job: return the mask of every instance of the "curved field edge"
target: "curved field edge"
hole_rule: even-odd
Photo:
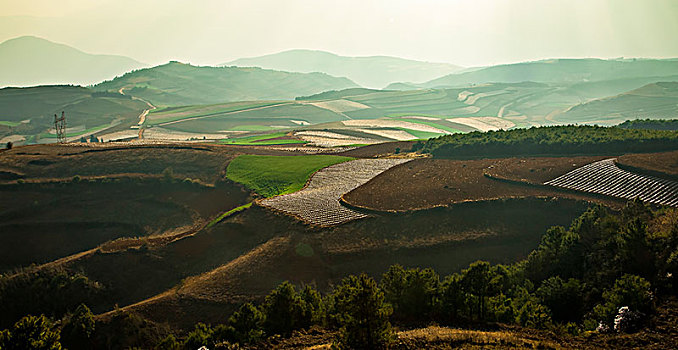
[[[230,161],[226,171],[226,177],[230,180],[243,184],[247,188],[264,197],[269,197],[296,192],[302,189],[312,175],[320,169],[336,164],[352,160],[355,158],[330,155],[277,156],[241,155]]]

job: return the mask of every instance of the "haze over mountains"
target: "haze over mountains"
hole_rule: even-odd
[[[425,62],[394,57],[384,56],[349,57],[322,51],[308,50],[291,50],[257,57],[239,59],[223,64],[237,66],[251,66],[271,69],[305,73],[314,72],[323,72],[335,76],[344,76],[365,87],[374,88],[382,88],[393,82],[409,82],[420,83],[459,71],[464,68],[448,63],[439,63]]]
[[[0,86],[26,86],[64,84],[87,85],[94,84],[146,65],[128,57],[111,55],[95,55],[86,53],[64,44],[60,44],[29,35],[8,40],[0,44]]]

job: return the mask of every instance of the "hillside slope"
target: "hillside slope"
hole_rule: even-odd
[[[206,104],[232,101],[275,100],[293,99],[297,96],[315,94],[323,91],[357,87],[355,83],[346,78],[339,78],[320,73],[303,74],[253,68],[221,67],[199,67],[172,61],[163,65],[131,72],[122,76],[95,86],[96,90],[118,91],[124,89],[125,94],[140,97],[157,105],[173,106],[180,105]]]
[[[26,88],[8,88],[0,89],[0,139],[12,135],[11,139],[4,140],[4,142],[25,139],[30,143],[35,142],[54,142],[53,125],[53,115],[65,111],[67,120],[67,128],[66,133],[69,139],[81,135],[88,135],[112,128],[126,128],[138,122],[138,117],[142,111],[148,107],[145,103],[117,93],[105,93],[95,92],[88,88],[76,86],[39,86]]]
[[[60,84],[88,85],[97,83],[135,69],[145,66],[144,64],[127,57],[110,55],[94,55],[83,52],[69,46],[30,36],[25,36],[5,41],[0,44],[0,86],[26,86]]]
[[[656,119],[667,119],[678,118],[678,82],[660,82],[646,85],[640,88],[614,96],[594,100],[574,106],[565,112],[554,117],[554,121],[586,123],[605,123],[620,122],[631,119],[651,118]]]
[[[363,86],[375,88],[381,88],[393,82],[405,81],[410,82],[423,82],[458,71],[463,68],[451,64],[426,62],[386,56],[353,57],[341,56],[324,51],[302,50],[291,50],[278,53],[256,57],[239,59],[225,64],[236,66],[252,66],[280,70],[305,73],[314,72],[323,72],[335,76],[344,76]]]
[[[550,83],[569,83],[599,81],[629,78],[678,75],[678,61],[672,60],[639,59],[623,60],[577,59],[553,59],[539,61],[493,66],[469,72],[458,74],[451,74],[422,84],[423,87],[451,87],[492,82],[502,82],[511,83],[527,81]]]

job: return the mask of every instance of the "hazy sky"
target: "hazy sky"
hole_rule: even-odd
[[[0,41],[23,35],[34,35],[73,46],[87,52],[125,55],[150,64],[163,63],[171,59],[198,64],[219,64],[236,58],[261,55],[296,48],[325,50],[344,55],[390,55],[430,61],[448,62],[466,66],[474,66],[558,57],[678,57],[678,0],[331,0],[147,0],[0,0]]]

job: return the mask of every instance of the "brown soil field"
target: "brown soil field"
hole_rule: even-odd
[[[288,280],[296,284],[311,284],[322,290],[326,290],[346,275],[364,272],[378,278],[390,265],[398,263],[407,266],[432,267],[442,274],[457,272],[471,262],[480,259],[498,263],[508,263],[524,257],[538,244],[544,231],[553,224],[565,225],[586,209],[587,203],[570,200],[517,199],[513,200],[458,204],[450,208],[437,208],[404,215],[382,215],[330,228],[312,227],[260,207],[254,207],[196,235],[163,246],[144,249],[130,249],[110,254],[93,254],[67,264],[68,268],[84,272],[87,276],[106,285],[111,294],[107,307],[117,304],[158,322],[169,322],[172,326],[187,329],[197,322],[217,323],[244,301],[259,300],[282,281]]]
[[[157,179],[139,178],[120,178],[92,181],[45,183],[20,183],[0,185],[0,210],[0,271],[36,263],[43,263],[85,250],[93,248],[102,243],[122,237],[141,237],[161,234],[166,231],[204,221],[224,211],[245,203],[249,195],[240,186],[230,183],[219,183],[215,186],[206,186],[195,183],[169,183]]]
[[[397,142],[390,142],[371,145],[361,147],[351,150],[337,153],[337,155],[359,158],[372,158],[383,155],[391,154],[395,152],[398,147],[402,152],[406,152],[410,150],[415,141],[399,141]]]
[[[678,151],[671,152],[656,153],[644,154],[632,154],[624,155],[618,158],[617,161],[618,166],[624,169],[662,178],[666,178],[670,180],[678,181]]]
[[[69,179],[76,175],[83,177],[121,175],[138,176],[149,175],[161,175],[165,169],[171,168],[175,176],[180,179],[188,178],[197,179],[205,183],[212,184],[220,180],[229,161],[240,154],[290,155],[290,153],[270,148],[189,143],[154,144],[142,145],[119,145],[115,143],[84,145],[75,144],[61,145],[56,144],[23,146],[0,152],[0,182],[15,181],[20,177],[27,181],[37,179]]]
[[[578,167],[606,157],[564,157],[560,158],[514,158],[465,160],[419,159],[394,167],[374,178],[364,185],[344,195],[343,200],[351,206],[381,211],[405,211],[444,206],[461,202],[522,197],[560,197],[601,202],[611,205],[619,204],[617,200],[565,191],[541,185],[544,181],[552,179]],[[510,181],[500,181],[496,179],[505,179]]]

